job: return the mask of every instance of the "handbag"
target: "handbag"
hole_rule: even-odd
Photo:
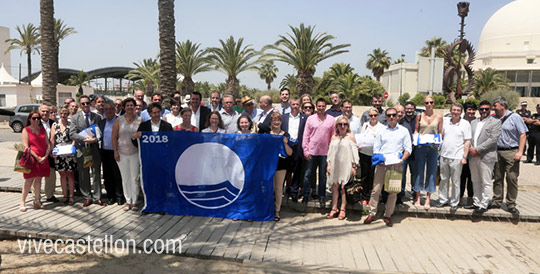
[[[348,183],[344,186],[347,203],[354,204],[360,201],[361,197],[361,193],[362,187],[360,182],[355,182],[353,176],[351,176],[351,178]]]
[[[25,148],[19,161],[20,166],[24,167],[22,168],[30,169],[30,170],[36,165],[36,161],[34,157],[31,155],[29,146],[26,148]]]
[[[397,193],[401,192],[402,173],[401,168],[396,168],[392,166],[393,167],[387,167],[385,174],[384,190],[389,193]]]
[[[17,154],[14,167],[14,171],[16,172],[20,172],[25,173],[27,174],[31,172],[31,169],[26,168],[22,166],[21,167],[20,161],[23,155],[23,151],[18,151]]]

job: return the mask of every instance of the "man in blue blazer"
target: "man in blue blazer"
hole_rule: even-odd
[[[297,202],[300,183],[302,182],[302,165],[304,157],[303,152],[302,145],[303,133],[307,118],[306,114],[300,113],[300,100],[297,96],[290,100],[290,106],[291,112],[283,115],[282,120],[282,129],[290,135],[292,139],[296,139],[298,142],[291,146],[293,153],[291,157],[291,167],[288,171],[287,178],[290,178],[290,174],[293,173],[292,182],[289,189],[286,191],[290,193],[291,199],[295,202]]]

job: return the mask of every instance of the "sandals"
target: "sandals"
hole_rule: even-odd
[[[34,209],[42,209],[46,208],[40,203],[42,202],[36,201],[34,201],[33,205]]]
[[[138,209],[138,208],[134,203],[131,207],[132,212],[133,211],[137,211]]]
[[[130,204],[126,204],[124,208],[123,207],[123,211],[129,211],[131,209],[131,205]]]
[[[346,217],[346,210],[342,210],[339,212],[338,219],[339,220],[344,220]]]
[[[20,208],[19,206],[19,211],[22,212],[26,212],[27,210],[26,206],[21,206]]]
[[[67,205],[69,201],[69,198],[67,197],[65,197],[62,201],[61,203],[64,205]]]
[[[339,211],[336,207],[336,209],[332,209],[329,214],[328,214],[326,218],[328,219],[332,219],[338,216]]]
[[[274,221],[276,222],[280,221],[280,219],[279,212],[276,212],[275,215]]]

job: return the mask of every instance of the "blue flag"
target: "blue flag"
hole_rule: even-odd
[[[144,211],[149,213],[160,212],[177,215],[205,216],[254,220],[259,221],[274,220],[274,211],[273,176],[277,168],[278,156],[283,146],[283,136],[264,134],[225,134],[182,132],[144,132],[139,141],[142,176],[142,185],[145,198]]]

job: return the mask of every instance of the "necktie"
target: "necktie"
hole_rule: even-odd
[[[90,125],[90,114],[88,113],[89,114],[85,114],[86,118],[85,121],[86,119],[86,126],[89,127]]]

